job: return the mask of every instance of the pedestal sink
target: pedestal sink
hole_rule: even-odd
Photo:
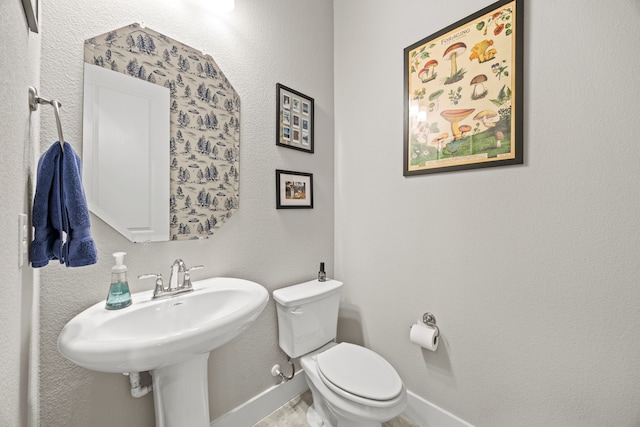
[[[98,303],[82,312],[67,323],[58,337],[58,349],[63,356],[82,367],[99,372],[121,373],[150,371],[152,376],[156,421],[156,427],[209,426],[207,363],[210,351],[224,344],[241,333],[260,315],[268,300],[268,292],[263,286],[247,280],[231,278],[213,278],[193,282],[193,292],[164,299],[152,300],[152,291],[148,291],[132,294],[133,304],[127,308],[113,311],[104,309],[105,301]]]

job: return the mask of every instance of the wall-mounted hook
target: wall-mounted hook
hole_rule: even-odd
[[[59,141],[62,150],[65,143],[62,131],[62,127],[60,117],[59,108],[62,107],[62,103],[55,99],[48,100],[42,97],[38,96],[37,89],[33,87],[29,87],[28,91],[29,95],[28,99],[31,112],[32,111],[37,111],[39,104],[48,104],[53,106],[55,115],[58,133]]]

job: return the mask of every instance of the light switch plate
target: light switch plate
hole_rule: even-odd
[[[18,223],[19,223],[18,238],[19,247],[18,266],[19,268],[23,267],[24,263],[27,258],[28,248],[28,232],[27,227],[28,219],[26,214],[19,214]]]

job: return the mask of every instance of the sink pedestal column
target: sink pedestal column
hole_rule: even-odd
[[[190,356],[180,363],[152,370],[154,400],[156,423],[156,427],[210,427],[209,412],[207,361],[210,353],[203,354]]]

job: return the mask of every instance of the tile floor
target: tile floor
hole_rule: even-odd
[[[253,426],[254,427],[306,427],[306,412],[312,401],[311,392],[307,391],[291,400],[287,403]],[[387,422],[383,423],[383,427],[421,427],[403,414]]]

